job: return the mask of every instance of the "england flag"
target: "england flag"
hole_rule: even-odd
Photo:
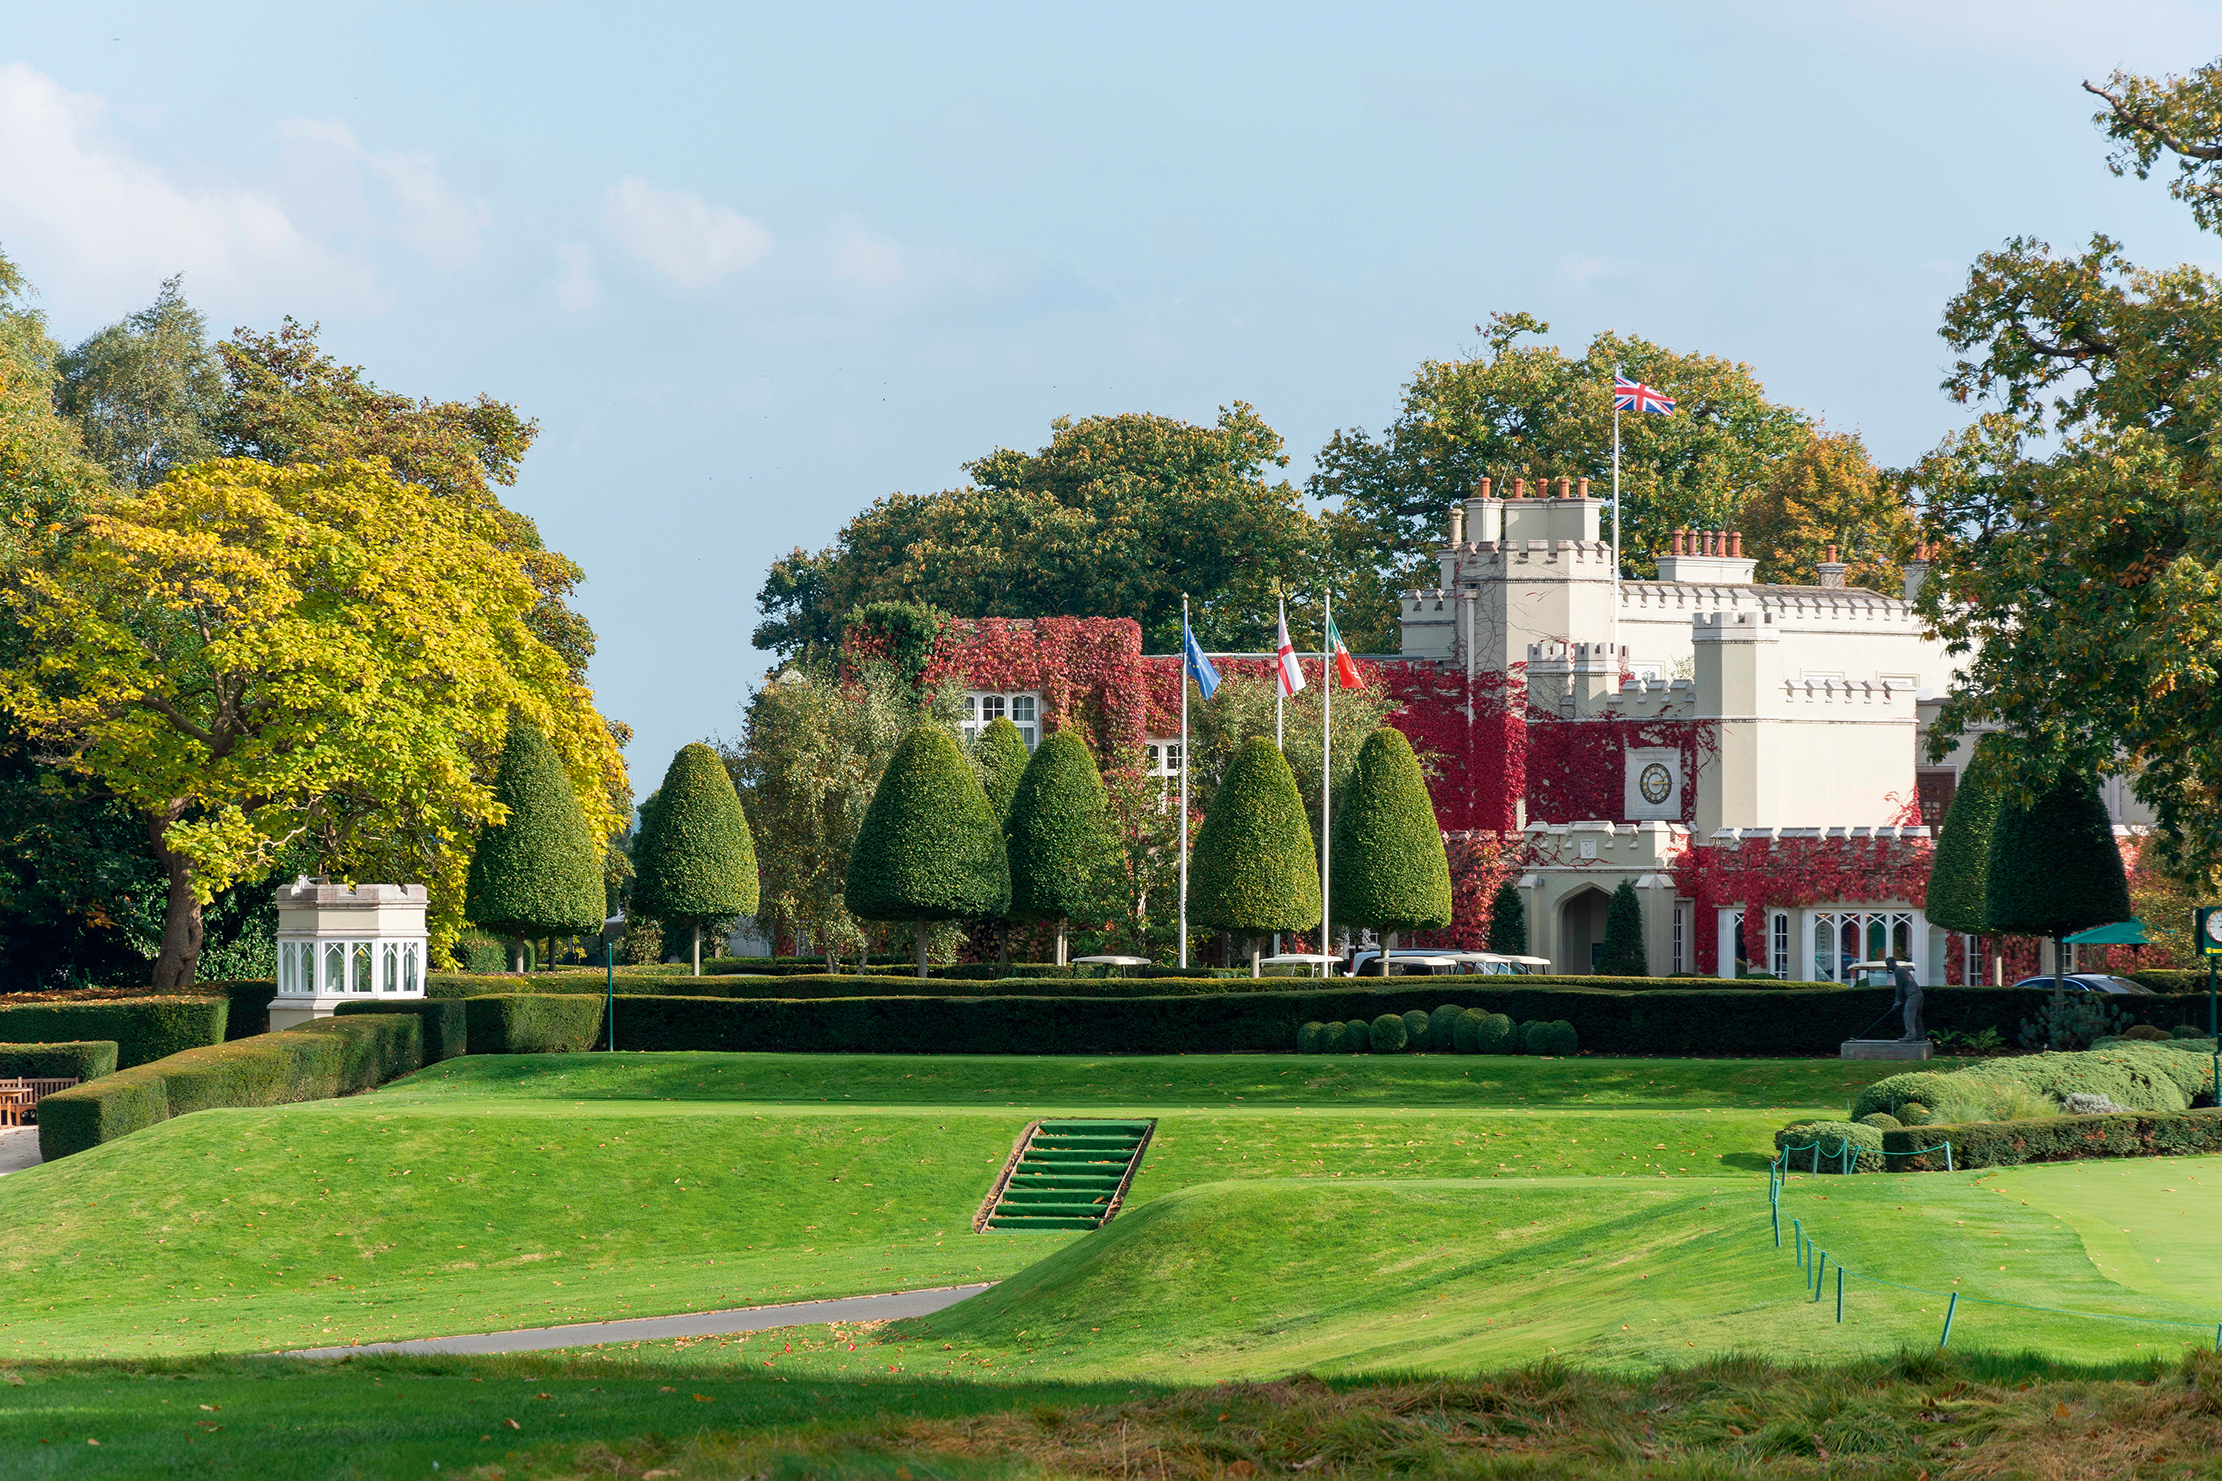
[[[1281,695],[1291,697],[1306,687],[1306,681],[1286,628],[1285,602],[1281,605],[1277,653],[1277,674]]]

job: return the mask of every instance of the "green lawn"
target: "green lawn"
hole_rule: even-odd
[[[1146,1402],[1165,1385],[1292,1372],[1458,1374],[1545,1357],[1630,1373],[1740,1350],[1817,1362],[1934,1346],[1946,1290],[1962,1293],[1953,1343],[2101,1361],[2173,1353],[2221,1319],[2218,1257],[2196,1232],[2221,1210],[2222,1159],[2078,1164],[1992,1173],[1791,1180],[1781,1249],[1769,1234],[1762,1168],[1772,1131],[1791,1115],[1829,1110],[1884,1068],[1833,1063],[1252,1056],[1109,1060],[730,1055],[467,1058],[346,1101],[190,1115],[0,1185],[0,1475],[428,1475],[433,1464],[543,1467],[597,1439],[979,1415],[1016,1404]],[[875,1328],[815,1328],[510,1360],[362,1360],[334,1368],[239,1358],[171,1358],[679,1311],[985,1279],[1004,1284],[936,1317]],[[1094,1234],[972,1235],[969,1221],[1027,1121],[1056,1113],[1155,1115],[1160,1124],[1121,1218]],[[1851,1269],[1844,1324],[1808,1296],[1787,1233],[1795,1218]],[[42,1359],[122,1355],[147,1366],[77,1370]],[[1992,1302],[2154,1319],[2102,1324]],[[934,1473],[1015,1475],[983,1460]]]

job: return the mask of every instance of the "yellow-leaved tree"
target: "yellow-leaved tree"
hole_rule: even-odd
[[[108,496],[69,533],[56,557],[17,572],[5,597],[30,640],[21,659],[0,672],[0,700],[53,762],[94,778],[139,813],[168,876],[165,924],[153,980],[158,989],[191,983],[201,943],[200,909],[216,891],[266,874],[286,845],[304,839],[334,877],[427,884],[434,956],[443,956],[462,926],[464,885],[476,830],[502,818],[490,784],[513,715],[540,730],[559,754],[597,837],[615,833],[623,763],[590,694],[526,622],[541,594],[490,511],[396,478],[383,459],[283,466],[233,458],[187,466],[144,493]]]

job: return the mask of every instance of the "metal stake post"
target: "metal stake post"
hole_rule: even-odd
[[[608,1032],[607,1048],[609,1052],[614,1052],[614,942],[605,942],[606,966],[606,997],[605,1016]]]

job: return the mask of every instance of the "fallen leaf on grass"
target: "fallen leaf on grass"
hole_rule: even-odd
[[[505,1418],[502,1422],[505,1426],[514,1430],[521,1430],[521,1425],[513,1419],[509,1419]]]

